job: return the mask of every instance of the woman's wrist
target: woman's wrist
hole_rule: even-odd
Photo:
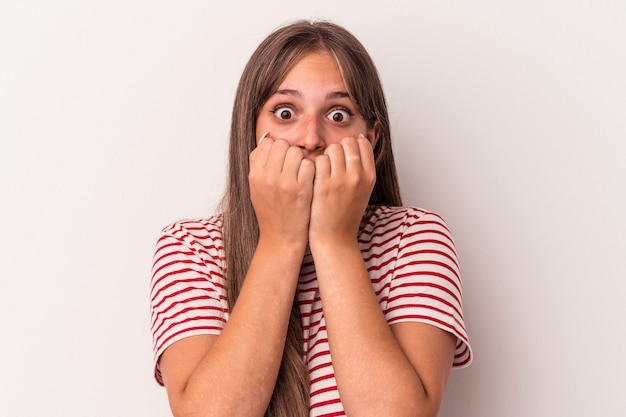
[[[281,236],[269,235],[265,235],[261,234],[258,241],[256,250],[257,254],[270,257],[276,262],[288,261],[293,260],[299,265],[300,265],[305,252],[308,242],[306,238],[286,238]]]
[[[337,259],[341,260],[346,256],[357,253],[361,256],[357,236],[329,234],[309,238],[309,245],[314,259]]]

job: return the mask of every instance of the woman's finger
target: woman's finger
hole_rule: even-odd
[[[327,147],[324,153],[324,155],[328,157],[329,165],[329,176],[335,176],[344,174],[346,170],[346,163],[344,149],[341,143],[335,143]]]
[[[369,139],[362,135],[360,135],[357,141],[359,150],[360,158],[363,169],[367,172],[374,172],[374,174],[376,170],[375,163],[375,159],[373,153],[373,148],[371,143]]]
[[[311,187],[313,182],[316,170],[315,163],[311,160],[305,158],[301,160],[298,172],[298,183],[307,186]]]
[[[318,155],[315,159],[315,182],[318,183],[325,180],[329,178],[331,174],[331,162],[329,156],[325,154],[321,154],[323,155]]]
[[[273,140],[267,137],[266,137],[263,142],[259,147],[260,150],[266,147],[270,147],[269,152],[265,166],[267,168],[273,170],[277,172],[282,172],[286,154],[290,146],[288,142],[284,140],[280,139]]]
[[[343,148],[345,157],[346,171],[355,171],[360,172],[362,168],[361,156],[358,141],[351,137],[347,137],[341,140],[341,144]]]
[[[290,146],[287,150],[285,156],[282,169],[282,173],[287,175],[289,177],[296,179],[298,178],[298,173],[302,162],[304,158],[304,154],[302,150],[298,147]]]

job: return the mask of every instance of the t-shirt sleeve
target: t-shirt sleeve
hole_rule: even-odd
[[[153,342],[155,377],[159,384],[163,384],[158,361],[164,350],[174,342],[189,336],[209,334],[219,335],[227,319],[227,306],[225,292],[222,284],[224,279],[219,254],[218,245],[211,236],[211,231],[207,229],[205,224],[187,223],[176,223],[164,229],[157,241],[153,262],[150,296],[151,328]]]
[[[391,284],[387,306],[385,313],[389,324],[404,322],[420,322],[430,324],[449,332],[458,338],[453,366],[457,368],[464,367],[470,364],[472,356],[463,316],[461,277],[456,251],[451,234],[442,218],[435,214],[409,210],[403,226],[404,230],[400,238],[398,255]]]

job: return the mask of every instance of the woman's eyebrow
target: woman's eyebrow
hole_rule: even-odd
[[[275,94],[292,96],[301,97],[302,95],[302,93],[300,91],[292,89],[279,89],[281,90],[277,90]]]
[[[350,96],[350,94],[348,92],[344,91],[335,91],[337,92],[332,92],[327,95],[326,98],[328,99],[347,98],[345,97],[349,98]]]
[[[302,97],[303,95],[299,90],[291,89],[281,89],[277,90],[275,94],[299,97]],[[350,97],[350,94],[346,91],[334,91],[336,92],[331,92],[327,94],[326,99],[333,99]]]

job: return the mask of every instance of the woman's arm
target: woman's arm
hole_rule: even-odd
[[[313,252],[337,385],[346,414],[350,416],[433,416],[437,414],[454,356],[455,337],[450,334],[431,325],[419,323],[399,323],[389,327],[381,310],[373,289],[359,249],[355,239],[354,245],[319,242],[319,249]]]
[[[318,280],[337,385],[347,416],[433,416],[437,414],[455,351],[455,338],[448,333],[429,325],[416,323],[398,323],[390,329],[381,310],[372,286],[357,241],[358,227],[375,180],[375,169],[371,146],[365,139],[344,139],[339,146],[329,146],[325,155],[316,159],[316,172],[309,238]]]
[[[219,336],[194,336],[175,342],[160,357],[160,367],[174,416],[263,416],[272,395],[282,358],[289,319],[301,265],[307,242],[312,192],[313,166],[311,161],[305,162],[301,151],[288,145],[285,141],[274,141],[268,138],[251,154],[250,186],[252,200],[259,224],[260,238],[236,304]]]
[[[273,391],[282,357],[288,322],[304,248],[285,247],[261,240],[255,253],[235,307],[232,311],[229,319],[219,336],[195,336],[186,338],[172,344],[161,356],[160,367],[174,416],[262,416],[266,410]]]

